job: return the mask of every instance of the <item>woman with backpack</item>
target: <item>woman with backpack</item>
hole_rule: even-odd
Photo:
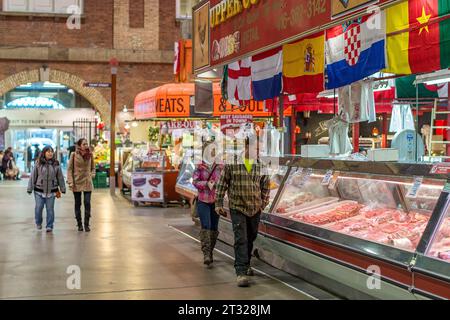
[[[69,187],[72,192],[73,192],[75,200],[75,216],[77,221],[78,231],[82,232],[82,231],[90,232],[90,228],[89,224],[91,215],[91,196],[93,189],[93,184],[92,179],[95,177],[96,171],[93,155],[86,139],[80,139],[76,145],[76,151],[71,154],[69,162],[67,174]],[[83,223],[81,214],[82,196],[83,194],[83,200],[85,212],[84,227],[84,231],[83,228]]]
[[[42,229],[43,215],[43,210],[45,206],[47,214],[46,220],[46,232],[52,232],[54,227],[55,212],[54,211],[55,198],[60,198],[61,194],[66,192],[64,177],[59,163],[55,158],[54,150],[49,146],[45,147],[35,165],[30,178],[27,191],[30,195],[34,190],[35,196],[35,220],[38,231]]]

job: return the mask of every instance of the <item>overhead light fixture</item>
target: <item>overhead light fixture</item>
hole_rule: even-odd
[[[132,126],[135,128],[138,127],[138,123],[136,120],[132,122]]]
[[[318,98],[327,98],[331,99],[333,98],[337,98],[337,93],[336,95],[334,90],[326,90],[321,92],[320,92],[317,97]]]
[[[450,70],[448,69],[443,69],[445,70],[441,70],[434,72],[417,76],[415,81],[414,82],[415,85],[424,83],[428,85],[440,84],[450,82]]]
[[[214,69],[209,71],[208,71],[198,74],[196,78],[199,79],[220,79],[222,76],[218,73],[216,69]]]
[[[129,112],[128,111],[128,109],[126,105],[124,105],[123,108],[122,112],[123,111],[125,113]]]

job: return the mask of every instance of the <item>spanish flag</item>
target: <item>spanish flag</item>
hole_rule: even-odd
[[[390,73],[399,74],[412,74],[428,72],[449,68],[450,66],[450,15],[450,0],[408,0],[395,5],[386,9],[387,23],[387,43],[388,67],[385,71]]]
[[[325,45],[325,36],[323,32],[303,39],[297,42],[291,43],[283,46],[283,91],[288,94],[307,93],[312,93],[324,91],[324,75]]]

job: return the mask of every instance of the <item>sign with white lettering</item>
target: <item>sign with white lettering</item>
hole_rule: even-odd
[[[81,119],[94,119],[95,115],[95,111],[93,109],[81,108],[72,108],[74,109],[54,110],[40,110],[22,109],[18,110],[14,109],[10,110],[0,110],[0,118],[5,117],[10,121],[9,128],[20,127],[33,127],[37,128],[46,127],[72,127],[74,121]]]
[[[85,82],[84,85],[84,87],[95,88],[111,88],[111,83],[99,83],[89,82]]]

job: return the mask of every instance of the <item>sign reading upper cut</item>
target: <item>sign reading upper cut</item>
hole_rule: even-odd
[[[194,29],[194,68],[195,72],[217,65],[236,60],[243,56],[262,49],[325,24],[331,20],[331,9],[330,0],[211,0],[194,7],[193,23]],[[208,39],[208,31],[204,29],[204,21],[206,12],[208,8],[208,27],[210,36]],[[205,53],[209,54],[209,60],[205,58]]]

